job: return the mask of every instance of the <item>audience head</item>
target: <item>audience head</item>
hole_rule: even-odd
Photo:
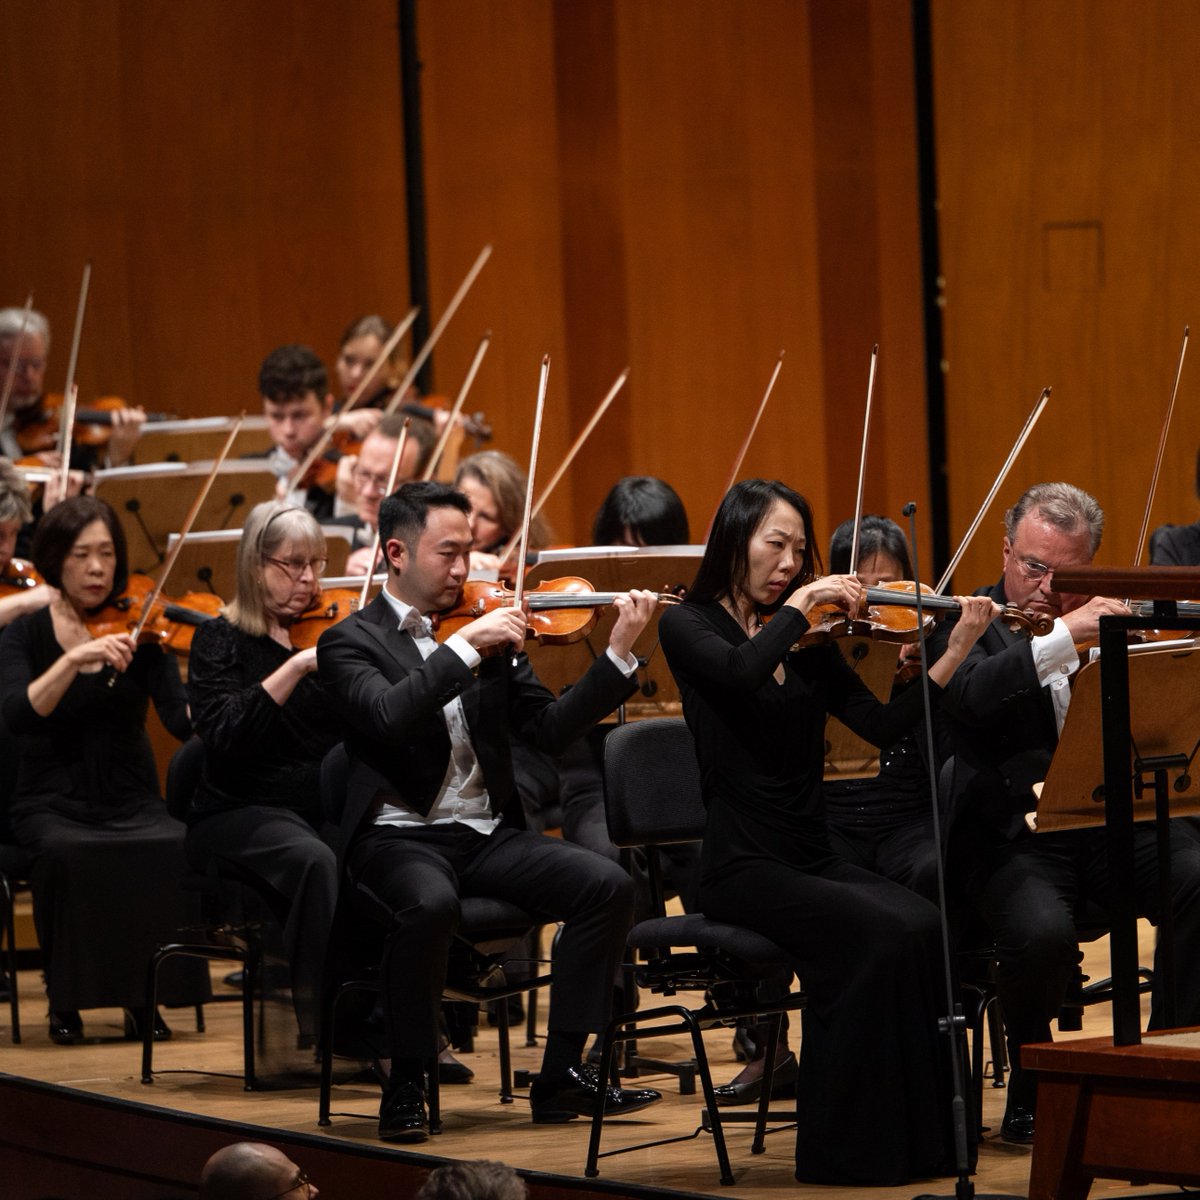
[[[621,479],[607,494],[595,517],[592,536],[593,545],[663,546],[688,544],[690,536],[686,511],[680,498],[673,488],[663,480],[650,476],[630,476]]]
[[[76,607],[86,611],[99,607],[124,590],[128,579],[127,551],[125,535],[115,512],[104,500],[91,496],[75,496],[60,502],[42,517],[34,537],[31,554],[34,564],[46,583],[61,590]]]
[[[26,486],[22,477],[7,458],[0,457],[0,572],[4,571],[14,556],[17,537],[22,526],[30,522],[32,518],[32,511]]]
[[[1062,482],[1037,484],[1027,490],[1005,515],[1006,535],[1003,542],[1004,586],[1006,597],[1011,604],[1057,617],[1083,603],[1085,598],[1053,590],[1053,573],[1056,568],[1089,564],[1100,546],[1105,515],[1095,499],[1078,487]]]
[[[521,527],[527,487],[526,475],[511,457],[501,451],[482,451],[461,460],[453,485],[466,496],[471,505],[471,520],[476,551],[495,552],[502,548]],[[550,542],[550,531],[545,521],[538,515],[530,523],[529,548],[537,549],[545,547]]]
[[[200,1200],[311,1200],[319,1195],[319,1189],[308,1178],[306,1173],[277,1148],[265,1143],[238,1142],[216,1151],[207,1161],[202,1171],[199,1188]]]
[[[859,524],[858,577],[868,586],[913,578],[908,542],[901,527],[889,518],[866,513]],[[852,518],[838,526],[831,539],[829,569],[831,574],[848,574],[850,567],[854,529],[854,522]]]
[[[262,363],[259,374],[259,388],[270,435],[274,443],[294,459],[301,459],[322,433],[326,417],[332,412],[333,397],[328,391],[328,377],[324,366],[309,346],[285,345],[271,352]]]
[[[378,360],[384,346],[394,331],[394,326],[378,314],[357,318],[343,333],[339,346],[339,352],[335,367],[342,396],[349,397]],[[404,363],[398,347],[374,376],[367,389],[368,394],[374,394],[397,386],[404,373]]]
[[[773,519],[777,514],[788,526],[795,525],[803,543],[784,587],[775,589],[773,578],[762,585],[771,592],[757,596],[755,602],[761,608],[774,608],[794,590],[821,570],[820,555],[812,536],[813,522],[811,506],[803,496],[779,481],[752,479],[736,483],[724,497],[718,510],[695,582],[687,597],[691,601],[729,600],[735,604],[753,592],[763,591],[757,578],[759,557],[772,548]]]
[[[47,356],[50,348],[50,328],[46,316],[31,310],[22,335],[21,330],[25,315],[24,308],[11,307],[0,309],[0,385],[6,377],[15,357],[17,365],[10,401],[11,410],[19,411],[32,405],[43,392]],[[20,340],[19,354],[17,350],[18,336]]]
[[[380,502],[385,495],[398,440],[407,418],[410,422],[405,448],[396,479],[397,486],[417,479],[425,470],[436,443],[436,435],[432,423],[423,419],[397,413],[384,416],[363,441],[352,474],[355,489],[356,509],[358,518],[374,528],[378,526]]]
[[[529,1192],[525,1181],[507,1164],[485,1160],[453,1162],[432,1171],[415,1195],[414,1200],[527,1200]]]
[[[307,608],[318,591],[327,556],[325,536],[315,518],[305,508],[276,501],[256,504],[245,521],[237,558],[237,595],[224,611],[228,621],[249,634],[259,636],[269,633],[273,622],[287,624]]]

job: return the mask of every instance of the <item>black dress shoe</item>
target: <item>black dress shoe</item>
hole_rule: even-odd
[[[725,1107],[750,1104],[759,1101],[762,1089],[762,1077],[755,1078],[714,1087],[714,1093],[718,1107]],[[777,1062],[772,1081],[772,1098],[794,1096],[798,1073],[798,1064],[795,1054],[788,1050],[785,1057]]]
[[[473,1070],[455,1058],[449,1047],[445,1046],[440,1050],[437,1061],[438,1080],[440,1084],[449,1085],[462,1085],[470,1083],[474,1077]]]
[[[1032,1108],[1010,1102],[1007,1107],[1001,1128],[1001,1137],[1008,1142],[1018,1144],[1031,1144],[1034,1140],[1035,1114]]]
[[[128,1041],[141,1041],[143,1036],[144,1024],[146,1012],[144,1008],[124,1009],[124,1038]],[[153,1012],[153,1041],[168,1041],[172,1036],[172,1032],[156,1008]]]
[[[602,1089],[597,1069],[587,1063],[570,1069],[562,1081],[555,1085],[547,1085],[539,1078],[534,1080],[530,1092],[533,1123],[565,1123],[579,1116],[590,1116],[595,1112],[598,1094],[604,1090],[604,1112],[610,1115],[622,1115],[635,1112],[661,1099],[661,1093],[653,1089],[624,1089],[610,1086]]]
[[[385,1092],[381,1102],[378,1135],[381,1140],[392,1142],[414,1143],[426,1141],[430,1133],[424,1097],[422,1091],[414,1083],[404,1082]]]
[[[49,1035],[52,1042],[61,1045],[74,1045],[83,1038],[83,1028],[80,1013],[76,1010],[66,1010],[59,1012],[49,1011]]]

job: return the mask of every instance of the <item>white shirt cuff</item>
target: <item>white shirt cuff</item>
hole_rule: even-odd
[[[459,634],[455,633],[450,635],[443,644],[452,649],[469,669],[473,669],[481,663],[481,655]]]
[[[632,677],[637,669],[638,659],[631,653],[623,660],[617,655],[610,645],[606,649],[606,653],[611,662],[619,669],[626,678]]]
[[[1035,669],[1040,685],[1044,686],[1069,677],[1079,668],[1080,662],[1070,631],[1061,618],[1057,618],[1050,633],[1042,637],[1035,637],[1030,641]]]

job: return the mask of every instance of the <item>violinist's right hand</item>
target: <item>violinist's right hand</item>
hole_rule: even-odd
[[[108,665],[120,672],[124,672],[132,660],[136,647],[132,636],[127,633],[105,635],[97,638],[90,638],[75,645],[66,652],[66,658],[78,669],[93,665]]]
[[[523,646],[528,628],[526,614],[523,610],[510,606],[496,609],[463,627],[458,634],[480,653],[487,649],[510,645]]]
[[[1069,611],[1063,611],[1062,619],[1070,631],[1072,638],[1076,645],[1097,642],[1099,635],[1099,617],[1110,615],[1129,615],[1130,611],[1126,605],[1115,599],[1097,596],[1090,599],[1085,603]]]
[[[852,575],[831,575],[817,578],[796,590],[785,603],[801,610],[807,618],[814,608],[821,605],[832,605],[849,614],[857,613],[862,606],[865,590],[859,579]]]

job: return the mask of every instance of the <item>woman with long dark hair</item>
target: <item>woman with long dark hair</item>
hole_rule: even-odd
[[[819,577],[811,508],[801,495],[777,481],[749,480],[733,486],[720,507],[695,584],[685,603],[664,613],[659,624],[664,651],[680,686],[685,716],[695,737],[708,815],[702,854],[700,905],[707,916],[757,930],[788,953],[808,995],[797,1087],[797,1179],[810,1183],[888,1185],[953,1169],[948,1053],[936,1022],[944,1007],[938,917],[932,904],[906,889],[839,859],[830,846],[821,800],[824,722],[830,712],[874,744],[887,744],[921,717],[921,698],[916,688],[885,706],[855,675],[832,644],[794,650],[822,604],[857,610],[864,590],[855,576]],[[943,686],[997,610],[989,600],[966,599],[946,653],[929,673],[934,693]]]

